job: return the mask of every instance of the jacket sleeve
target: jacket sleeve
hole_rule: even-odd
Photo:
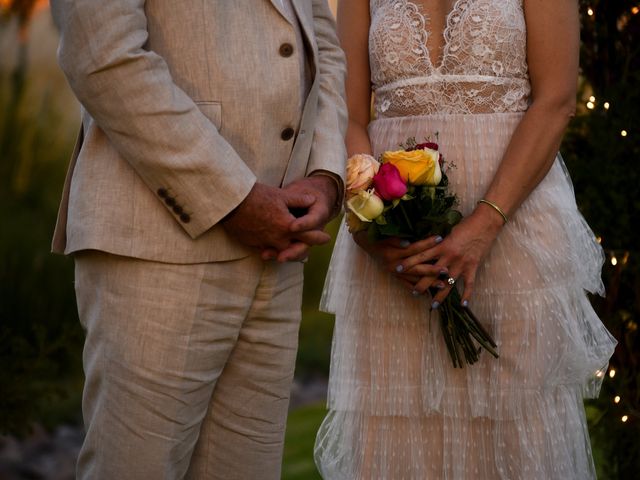
[[[346,162],[346,148],[344,142],[347,123],[347,111],[345,99],[345,89],[344,85],[346,70],[344,54],[339,46],[334,19],[326,0],[312,0],[316,38],[318,49],[318,64],[317,73],[320,77],[317,118],[307,173],[318,171],[330,172],[338,176],[344,186]]]
[[[256,180],[255,176],[217,129],[200,111],[192,99],[174,83],[167,64],[159,55],[145,48],[148,39],[147,22],[143,0],[51,0],[52,12],[61,32],[58,59],[72,89],[79,100],[118,152],[135,170],[160,201],[170,196],[186,213],[175,217],[190,236],[196,238],[214,225],[241,202],[248,194]]]

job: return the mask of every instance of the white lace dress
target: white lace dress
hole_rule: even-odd
[[[339,232],[323,295],[322,308],[336,314],[328,403],[329,411],[316,440],[316,462],[325,479],[448,479],[587,479],[595,477],[582,399],[597,394],[615,343],[592,309],[585,292],[603,293],[600,271],[605,256],[578,210],[568,175],[559,155],[550,171],[504,227],[478,273],[471,308],[496,339],[501,357],[497,360],[484,352],[476,365],[453,369],[436,318],[429,319],[430,298],[415,298],[355,244],[343,224]],[[401,0],[372,0],[369,45],[376,118],[368,129],[376,157],[413,136],[419,141],[438,132],[438,141],[446,160],[457,165],[447,173],[464,214],[470,213],[485,192],[509,142],[529,103],[530,88],[526,58],[526,30],[521,0],[457,0],[447,17],[441,61],[437,67],[430,60],[427,44],[430,35],[428,17],[415,3]]]

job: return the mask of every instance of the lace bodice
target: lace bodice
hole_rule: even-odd
[[[429,36],[440,32],[429,32],[429,16],[418,3],[405,0],[370,0],[371,25],[369,36],[369,49],[372,87],[375,95],[374,107],[377,118],[433,114],[520,112],[526,110],[529,101],[530,87],[526,57],[526,28],[521,0],[457,0],[447,16],[440,59],[432,58],[427,47]]]

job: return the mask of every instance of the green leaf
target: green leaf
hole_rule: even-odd
[[[446,221],[449,225],[453,226],[457,224],[462,220],[463,216],[460,211],[448,209],[445,215]]]

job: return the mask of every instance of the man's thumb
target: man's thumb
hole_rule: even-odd
[[[286,204],[289,208],[309,208],[315,201],[315,197],[311,194],[296,192],[286,192],[285,195],[284,200]]]

